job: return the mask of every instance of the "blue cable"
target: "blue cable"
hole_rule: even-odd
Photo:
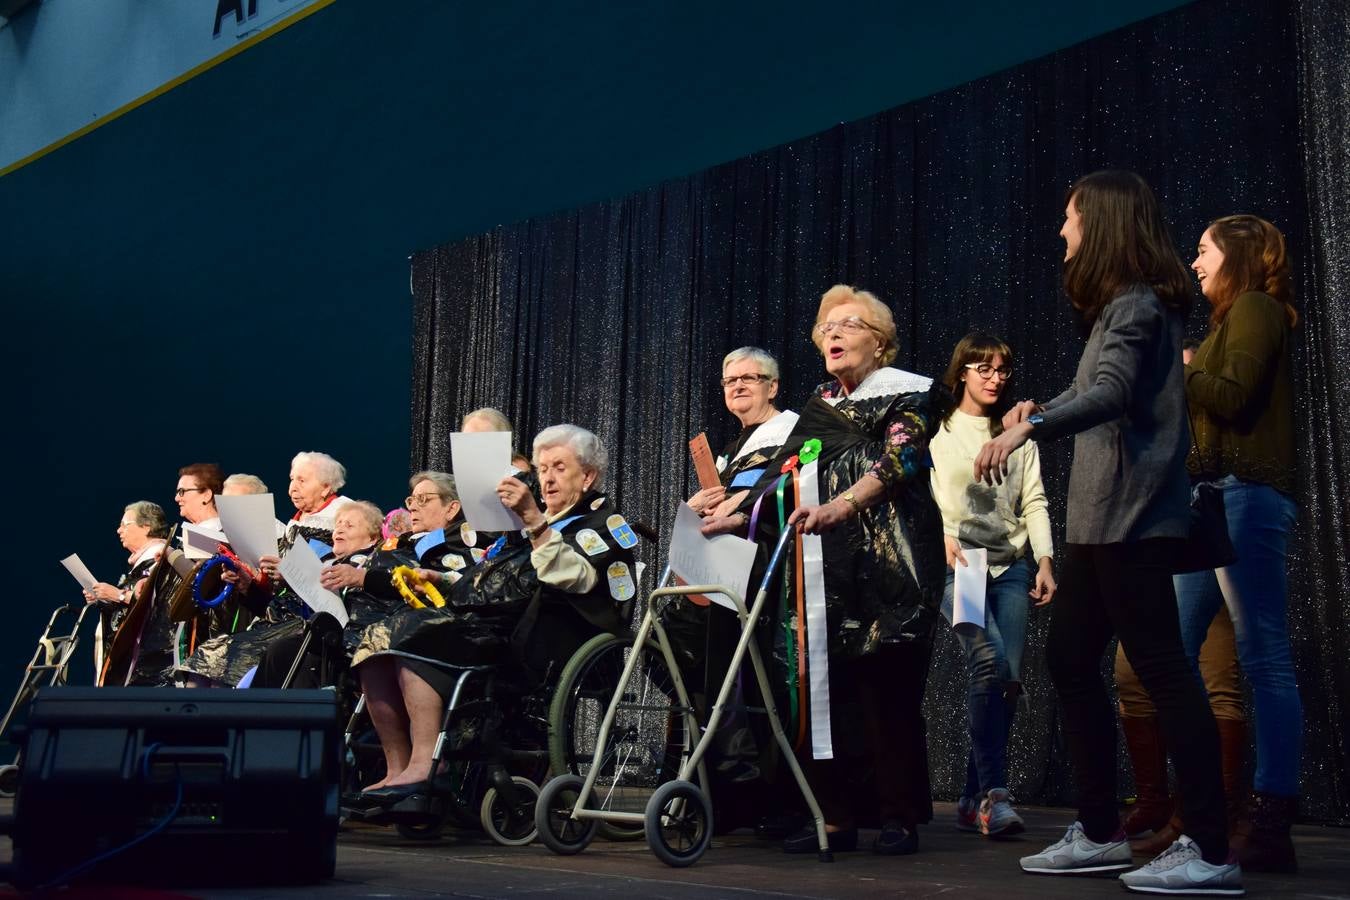
[[[157,834],[169,825],[177,815],[182,803],[183,795],[183,783],[180,770],[175,765],[176,779],[176,796],[173,806],[163,818],[144,833],[117,847],[102,853],[70,869],[35,889],[39,891],[46,891],[73,879],[83,874],[98,864],[131,848]],[[148,781],[150,760],[162,744],[157,742],[146,748],[141,763],[142,777]]]

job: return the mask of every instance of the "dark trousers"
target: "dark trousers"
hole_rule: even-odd
[[[845,828],[878,814],[880,823],[895,819],[908,829],[932,819],[923,700],[932,647],[927,641],[884,645],[876,652],[850,661],[831,661],[830,687],[835,760],[810,760],[809,738],[803,751],[804,769],[827,823]],[[860,784],[855,776],[870,770],[872,778]]]
[[[1154,702],[1178,778],[1187,835],[1198,843],[1207,861],[1220,862],[1228,851],[1217,729],[1203,686],[1184,654],[1170,566],[1175,542],[1167,538],[1105,545],[1067,544],[1061,559],[1059,592],[1054,602],[1047,646],[1050,673],[1061,703],[1063,726],[1072,758],[1079,797],[1079,819],[1091,840],[1105,841],[1118,830],[1116,779],[1116,726],[1113,709],[1101,674],[1102,658],[1114,634],[1118,638],[1129,661]]]

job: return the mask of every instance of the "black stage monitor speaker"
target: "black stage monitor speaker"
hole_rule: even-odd
[[[12,823],[14,884],[27,887],[71,877],[121,883],[191,884],[311,882],[332,876],[335,864],[341,748],[336,697],[332,691],[308,690],[55,687],[39,690],[30,710]]]

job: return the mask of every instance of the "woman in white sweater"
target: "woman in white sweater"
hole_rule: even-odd
[[[1013,371],[1013,353],[1002,340],[973,332],[958,342],[944,378],[957,404],[931,440],[932,492],[942,512],[948,567],[967,565],[964,550],[985,550],[987,557],[984,627],[964,622],[954,627],[965,656],[969,678],[968,711],[971,745],[966,784],[958,804],[957,828],[993,836],[1008,836],[1025,830],[1010,802],[1005,769],[1007,740],[1020,689],[1020,672],[1029,602],[1039,606],[1050,602],[1055,590],[1050,523],[1036,444],[1027,441],[1009,460],[1007,477],[999,485],[987,485],[973,477],[973,461],[985,443],[1002,430],[1001,419],[1009,404],[1006,390]],[[949,567],[942,610],[949,623],[953,621],[955,569]],[[1025,554],[1029,543],[1036,566],[1034,572]]]

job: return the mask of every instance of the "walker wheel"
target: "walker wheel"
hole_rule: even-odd
[[[645,811],[645,832],[650,849],[657,858],[671,867],[685,867],[697,862],[709,846],[712,835],[712,811],[705,793],[695,784],[685,781],[673,781],[662,785],[652,794]]]
[[[585,849],[595,837],[599,823],[597,819],[573,820],[572,814],[585,781],[578,775],[564,774],[555,777],[545,784],[538,797],[535,808],[535,823],[539,838],[550,850],[560,855],[574,855]]]
[[[516,794],[514,803],[508,803],[495,787],[488,788],[481,805],[480,819],[482,827],[497,844],[504,846],[523,846],[533,842],[538,833],[535,821],[535,811],[540,789],[534,782],[524,776],[512,776]]]
[[[20,771],[19,767],[13,764],[9,765],[0,766],[0,797],[11,798],[16,794],[19,781]]]

